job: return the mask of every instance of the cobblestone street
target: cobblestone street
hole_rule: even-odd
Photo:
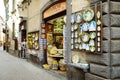
[[[37,67],[34,65],[28,62],[24,59],[21,59],[13,56],[7,53],[5,53],[7,52],[2,50],[4,49],[0,48],[0,80],[66,80],[65,77],[62,76],[58,74],[58,75],[49,71],[47,71],[41,68]]]

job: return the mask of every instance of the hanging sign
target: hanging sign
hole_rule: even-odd
[[[45,11],[43,14],[43,18],[46,18],[56,14],[65,10],[66,10],[66,2],[60,2],[62,3],[58,3],[50,7],[46,10]]]

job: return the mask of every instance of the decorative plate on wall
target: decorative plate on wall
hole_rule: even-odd
[[[89,27],[89,24],[88,23],[84,23],[82,26],[82,30],[84,31],[88,31]]]
[[[88,42],[89,40],[89,34],[88,33],[84,33],[82,37],[82,41],[84,42]]]
[[[90,38],[93,39],[95,39],[96,35],[96,33],[95,32],[91,32],[90,34]]]
[[[84,21],[91,21],[93,19],[94,15],[94,11],[90,8],[86,9],[83,13],[83,17]]]

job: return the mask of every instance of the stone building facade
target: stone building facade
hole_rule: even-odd
[[[86,0],[83,1],[83,5],[91,5],[95,4],[100,1],[102,4],[102,44],[101,49],[102,47],[102,53],[100,54],[94,54],[83,52],[78,52],[82,58],[83,59],[83,63],[87,63],[89,66],[89,70],[88,68],[87,72],[83,70],[84,69],[80,66],[76,64],[74,66],[72,63],[72,58],[71,43],[70,45],[71,39],[71,25],[70,20],[71,14],[77,11],[80,11],[78,10],[82,7],[76,3],[80,3],[80,1],[79,0],[73,1],[75,0],[62,0],[66,2],[66,8],[67,22],[66,27],[67,25],[67,31],[66,37],[65,35],[67,41],[64,43],[66,47],[65,52],[65,62],[67,66],[67,73],[66,78],[67,76],[68,80],[120,80],[120,61],[119,63],[120,57],[120,34],[119,36],[120,30],[120,9],[119,11],[120,1],[118,0]],[[29,33],[36,31],[40,31],[40,24],[44,22],[43,17],[43,15],[44,11],[54,4],[58,2],[59,0],[21,0],[18,3],[19,16],[24,17],[22,18],[26,17],[27,24],[26,29],[27,30],[26,34]],[[38,57],[40,61],[41,55],[40,50],[38,50],[34,52],[38,54]],[[30,51],[26,51],[29,53],[30,53]],[[87,4],[86,2],[90,1]],[[83,7],[85,7],[86,6],[81,6]],[[75,6],[78,5],[77,7]],[[85,1],[85,4],[84,2]],[[40,32],[39,33],[40,35]]]

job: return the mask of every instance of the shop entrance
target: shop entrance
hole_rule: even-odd
[[[63,36],[64,38],[63,34],[63,30],[66,25],[66,2],[64,1],[60,2],[62,1],[58,2],[51,6],[46,10],[43,13],[43,20],[45,24],[45,33],[46,45],[46,49],[44,49],[45,64],[43,64],[43,67],[51,70],[52,71],[56,71],[54,72],[60,73],[64,75],[66,75],[66,66],[64,64],[64,49],[63,47],[64,43]],[[40,31],[44,33],[44,31],[42,30]]]

